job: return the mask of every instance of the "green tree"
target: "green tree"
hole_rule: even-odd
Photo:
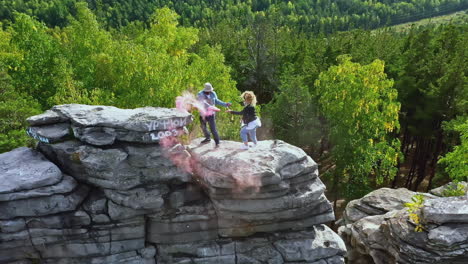
[[[53,105],[49,100],[55,93],[57,89],[63,86],[64,82],[67,78],[65,75],[67,71],[64,67],[64,58],[61,53],[61,49],[59,41],[52,36],[46,26],[27,15],[16,13],[15,21],[8,30],[11,35],[10,44],[21,52],[21,58],[11,63],[16,67],[9,67],[8,72],[12,79],[12,84],[18,92],[24,93],[33,97],[40,103],[43,108],[48,108]]]
[[[393,84],[392,80],[387,79],[382,61],[376,60],[367,65],[361,66],[360,64],[351,62],[351,58],[347,56],[341,56],[339,65],[330,67],[327,72],[322,72],[315,84],[320,109],[327,121],[330,128],[330,140],[333,145],[331,155],[336,166],[333,172],[334,177],[334,192],[336,193],[339,182],[346,182],[345,189],[345,196],[353,198],[361,196],[367,192],[373,184],[381,184],[386,179],[391,179],[395,174],[396,170],[395,166],[399,157],[399,140],[391,138],[391,133],[396,131],[399,127],[398,116],[400,105],[396,100],[397,96],[396,90],[392,88]]]
[[[467,117],[463,118],[460,118],[447,123],[445,127],[446,130],[458,132],[460,136],[460,144],[454,147],[452,151],[448,153],[443,157],[439,161],[439,163],[445,165],[445,169],[448,174],[453,181],[468,181],[468,118]]]
[[[275,138],[281,139],[305,149],[317,149],[316,146],[320,138],[320,123],[317,117],[317,113],[313,99],[306,84],[303,76],[294,74],[291,69],[282,76],[279,92],[275,94],[274,100],[263,108],[263,117],[271,119],[273,126],[273,133]]]
[[[17,92],[11,84],[11,78],[4,72],[0,71],[0,153],[8,151],[14,148],[27,145],[29,142],[31,145],[33,140],[26,134],[27,123],[26,125],[26,118],[41,113],[40,105],[32,98],[26,94]]]

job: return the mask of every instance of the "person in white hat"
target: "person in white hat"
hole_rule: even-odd
[[[210,83],[204,83],[204,89],[198,93],[198,100],[203,104],[206,109],[211,106],[220,105],[224,107],[230,107],[232,103],[226,103],[218,99],[213,87]],[[212,115],[200,116],[201,127],[204,134],[205,138],[201,143],[207,143],[211,141],[210,134],[207,129],[207,123],[208,123],[217,147],[219,145],[220,141],[216,126],[215,119],[215,113],[212,111]]]

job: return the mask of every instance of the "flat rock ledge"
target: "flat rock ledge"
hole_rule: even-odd
[[[52,143],[62,141],[68,138],[76,138],[88,144],[99,146],[111,145],[116,141],[143,143],[155,143],[167,137],[178,136],[187,132],[185,126],[191,123],[193,118],[190,114],[181,112],[173,109],[154,107],[147,107],[132,109],[121,109],[111,106],[95,106],[76,104],[57,105],[42,114],[30,117],[27,120],[30,125],[27,131],[30,136],[44,143]]]
[[[411,197],[419,193],[403,189],[392,189],[384,188],[375,191],[358,200],[351,201],[347,206],[343,217],[339,222],[340,226],[338,232],[346,243],[348,250],[348,263],[375,263],[379,264],[402,263],[447,263],[455,264],[468,263],[468,196],[454,197],[440,197],[429,194],[424,194],[425,202],[419,214],[423,228],[422,232],[415,232],[416,224],[409,219],[408,213],[403,204],[411,201]],[[436,194],[441,193],[441,189],[430,190]]]
[[[317,164],[300,149],[281,141],[268,140],[260,142],[254,149],[240,150],[241,143],[235,142],[223,142],[221,147],[213,151],[210,145],[199,145],[196,140],[190,147],[189,151],[193,157],[195,166],[195,174],[208,194],[218,215],[218,221],[219,235],[225,237],[237,237],[246,236],[259,232],[269,232],[292,229],[300,230],[315,225],[329,222],[334,220],[334,214],[331,205],[324,195],[325,187],[318,176]]]
[[[292,264],[305,263],[328,264],[343,263],[346,250],[343,240],[324,224],[334,220],[332,207],[324,195],[325,187],[318,176],[317,164],[300,149],[280,141],[263,141],[257,148],[242,152],[238,142],[223,141],[219,149],[210,144],[200,145],[197,139],[190,146],[176,145],[167,146],[162,138],[172,142],[192,117],[172,109],[153,108],[121,109],[106,106],[62,105],[28,119],[31,126],[27,132],[39,141],[36,149],[20,148],[0,155],[0,263],[17,264],[49,263],[70,264],[103,264],[128,263],[132,264],[213,263],[287,263]],[[154,141],[150,133],[161,133],[161,137]]]

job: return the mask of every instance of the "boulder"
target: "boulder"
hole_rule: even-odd
[[[219,148],[213,149],[208,145],[199,145],[197,141],[189,147],[189,151],[192,156],[195,175],[207,191],[217,213],[218,217],[219,234],[224,237],[243,236],[248,236],[257,232],[271,232],[290,229],[300,229],[334,220],[333,208],[324,195],[325,187],[318,177],[317,164],[300,149],[281,141],[261,141],[254,149],[240,150],[241,143],[224,141]]]
[[[161,151],[159,146],[154,146],[154,150],[149,150],[152,147],[136,145],[128,145],[124,147],[104,148],[84,144],[75,140],[71,140],[54,144],[39,144],[39,150],[56,163],[65,171],[72,176],[89,184],[103,189],[122,190],[129,190],[141,185],[152,185],[171,182],[189,182],[191,178],[190,174],[180,169],[165,156],[159,155],[142,159],[142,154],[134,154],[139,152],[136,150],[142,148],[142,153],[146,152],[150,153],[154,152],[158,153]]]
[[[0,202],[5,201],[9,201],[39,197],[45,197],[50,196],[54,194],[66,194],[72,192],[76,188],[77,184],[76,180],[72,176],[64,175],[61,181],[53,185],[41,187],[29,190],[0,194]]]
[[[28,134],[39,141],[36,150],[22,148],[0,155],[0,263],[19,264],[45,263],[80,264],[114,264],[119,263],[142,264],[187,263],[213,264],[226,263],[289,263],[344,263],[345,248],[341,239],[323,224],[334,219],[332,207],[324,194],[325,187],[319,177],[317,164],[300,149],[281,141],[261,141],[256,148],[245,151],[240,149],[240,142],[223,141],[220,147],[214,149],[212,145],[200,145],[200,140],[196,140],[189,146],[183,146],[176,137],[187,132],[186,126],[192,122],[192,115],[177,110],[151,107],[132,109],[120,109],[115,107],[70,104],[56,106],[42,114],[29,118]],[[451,241],[438,239],[436,243],[457,245],[463,238],[455,235]],[[453,232],[465,232],[463,228],[454,227]],[[431,236],[438,234],[435,230]]]
[[[75,210],[88,193],[88,187],[84,185],[78,185],[76,181],[71,177],[63,174],[56,165],[49,161],[40,153],[34,150],[26,148],[19,148],[6,153],[0,154],[0,194],[0,219],[5,220],[12,219],[16,217],[35,216],[39,216]]]
[[[52,143],[64,140],[70,134],[69,131],[73,129],[73,136],[85,143],[97,146],[113,145],[117,141],[141,143],[156,143],[168,137],[177,137],[188,133],[185,126],[191,123],[193,118],[189,113],[181,112],[175,109],[147,107],[132,109],[122,109],[110,106],[96,106],[76,104],[57,105],[42,114],[27,119],[31,126],[28,130],[28,134],[32,137],[44,143]]]
[[[69,120],[69,118],[55,111],[51,110],[47,110],[47,111],[41,114],[30,117],[26,119],[30,126],[38,126],[55,124],[65,122]]]
[[[443,224],[444,223],[459,223],[468,224],[468,199],[465,195],[460,197],[442,197],[442,198],[426,200],[424,206],[421,211],[423,221],[427,223]]]
[[[49,196],[39,197],[33,197],[26,199],[15,200],[0,203],[0,220],[11,219],[16,217],[31,216],[40,216],[63,212],[72,211],[76,209],[79,204],[83,201],[87,194],[89,189],[86,185],[80,185],[70,193],[64,194],[54,194]]]
[[[389,211],[385,213],[364,216],[352,222],[350,221],[338,229],[339,233],[344,239],[348,246],[348,260],[352,263],[375,263],[379,264],[402,263],[466,263],[468,259],[468,217],[467,212],[468,200],[466,196],[442,198],[436,196],[425,194],[425,201],[420,211],[416,212],[424,229],[420,232],[415,231],[416,224],[409,219],[407,209],[401,209],[402,206],[395,206],[393,210],[389,207],[390,203],[385,199],[376,199],[369,203],[370,197],[381,197],[381,193],[386,193],[391,200],[401,194],[402,190],[385,189],[375,191],[366,196],[368,201],[366,205],[373,204],[373,208],[385,208]],[[351,207],[345,209],[355,210],[357,204],[363,204],[362,199],[353,202]]]
[[[27,134],[33,138],[45,143],[51,143],[58,142],[64,140],[69,137],[71,137],[70,128],[70,123],[57,123],[55,124],[46,125],[38,126],[32,126],[27,129]]]
[[[61,181],[63,176],[59,168],[54,164],[48,160],[40,153],[34,150],[25,147],[12,150],[12,151],[0,154],[0,194],[6,194],[21,191],[26,191],[55,184]]]
[[[356,200],[350,201],[347,205],[343,215],[342,221],[346,224],[353,223],[367,216],[378,215],[382,215],[390,211],[403,209],[405,203],[411,202],[411,198],[418,193],[409,190],[405,188],[394,189],[388,188],[381,188],[368,194],[362,198]],[[434,198],[435,196],[428,194],[424,194],[425,197],[430,198]]]
[[[429,191],[429,193],[434,195],[442,197],[445,196],[444,193],[449,190],[453,190],[458,188],[460,186],[464,190],[466,195],[468,195],[468,183],[464,181],[460,181],[462,182],[451,182],[439,187],[433,189]]]
[[[183,127],[192,122],[192,117],[190,114],[181,112],[175,109],[162,108],[156,107],[147,107],[132,109],[121,109],[111,106],[97,106],[74,104],[61,105],[55,106],[50,110],[57,113],[61,116],[66,116],[74,125],[82,127],[106,127],[141,132],[167,130]]]

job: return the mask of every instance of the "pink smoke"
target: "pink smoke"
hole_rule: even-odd
[[[199,111],[200,115],[203,117],[212,115],[216,112],[220,112],[220,109],[214,106],[210,106],[207,108],[205,108],[204,104],[200,101],[191,93],[187,91],[184,91],[181,96],[177,96],[176,99],[176,108],[180,111],[186,113],[191,112],[193,108],[194,108]]]
[[[236,174],[238,175],[232,175],[232,176],[236,182],[236,188],[233,192],[239,192],[239,193],[243,192],[248,191],[255,193],[257,193],[262,185],[261,181],[261,177],[257,175],[241,174],[243,175]]]
[[[168,158],[180,169],[193,175],[197,173],[200,178],[201,182],[204,182],[203,178],[201,165],[197,158],[191,155],[178,137],[174,136],[170,136],[159,139],[160,146],[164,149],[165,155]],[[233,175],[220,175],[220,177],[229,177],[233,179],[235,183],[231,191],[240,195],[253,195],[258,192],[262,184],[260,175],[253,175],[245,168],[239,168],[239,171]],[[175,101],[176,107],[180,112],[189,113],[194,109],[198,110],[202,117],[212,115],[220,110],[219,108],[212,106],[205,108],[204,104],[196,98],[193,94],[188,91],[184,91],[181,96],[177,96]]]

